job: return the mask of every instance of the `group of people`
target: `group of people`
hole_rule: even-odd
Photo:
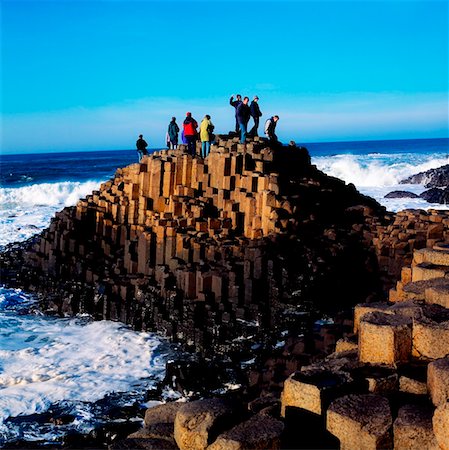
[[[201,143],[201,157],[206,158],[210,151],[210,147],[215,137],[213,133],[215,127],[211,120],[211,116],[206,114],[200,124],[198,133],[198,123],[192,116],[191,112],[187,112],[182,125],[182,142],[186,144],[188,151],[192,156],[196,156],[196,142],[199,136]],[[236,121],[235,128],[236,133],[240,133],[240,142],[245,143],[247,135],[253,137],[258,135],[259,120],[262,115],[258,103],[259,98],[256,95],[249,106],[249,97],[244,97],[242,101],[242,95],[237,94],[234,101],[234,94],[230,99],[230,105],[235,108],[235,117]],[[178,145],[178,135],[181,130],[176,121],[176,117],[172,117],[167,130],[166,137],[167,147],[171,149],[176,149]],[[277,142],[278,140],[275,132],[276,126],[279,116],[275,115],[266,120],[264,130],[265,134],[270,141]],[[139,135],[136,145],[139,157],[139,162],[147,153],[148,143],[143,139],[143,135]],[[249,120],[252,116],[254,124],[250,131],[247,130]]]
[[[240,134],[240,142],[244,143],[248,134],[250,137],[258,136],[259,121],[262,114],[258,103],[259,97],[256,95],[249,106],[249,97],[245,96],[242,101],[242,95],[238,94],[230,96],[229,104],[235,108],[235,132]],[[279,116],[275,115],[266,120],[264,130],[265,134],[270,141],[278,142],[275,132],[277,121],[279,120]],[[247,130],[250,118],[253,118],[254,124],[250,131]]]

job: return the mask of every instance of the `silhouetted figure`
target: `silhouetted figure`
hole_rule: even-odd
[[[180,130],[179,127],[176,122],[176,117],[172,117],[171,121],[168,126],[168,130],[169,146],[170,149],[176,149],[178,145],[178,134]]]
[[[269,140],[273,142],[278,142],[278,139],[276,134],[275,133],[276,126],[279,119],[279,116],[275,115],[268,119],[265,123],[265,133]]]
[[[230,105],[234,107],[235,109],[235,117],[236,121],[235,128],[235,132],[238,133],[240,132],[239,124],[237,116],[237,111],[238,107],[242,102],[242,98],[240,94],[237,94],[236,96],[236,100],[232,100],[234,99],[234,94],[230,99]]]
[[[254,125],[250,131],[249,134],[251,136],[258,136],[258,133],[259,119],[262,115],[262,111],[261,113],[258,103],[259,98],[256,95],[250,105],[250,109],[251,117],[252,117],[254,121]]]
[[[136,142],[136,146],[138,154],[139,162],[141,161],[142,157],[147,155],[148,153],[146,147],[147,149],[148,145],[147,142],[143,139],[143,135],[141,134],[140,133],[139,138]]]
[[[212,138],[212,133],[214,129],[214,125],[212,124],[210,115],[205,115],[200,125],[200,137],[202,145],[201,151],[201,155],[204,159],[209,155]]]
[[[195,144],[196,140],[198,123],[192,116],[190,112],[186,112],[186,117],[183,123],[184,138],[186,139],[188,147],[188,151],[192,156],[196,156]]]
[[[237,118],[240,129],[241,135],[240,142],[245,143],[247,131],[247,126],[250,116],[250,108],[248,104],[249,100],[249,97],[244,97],[243,101],[237,108]]]

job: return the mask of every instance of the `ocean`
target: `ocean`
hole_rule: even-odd
[[[104,321],[95,322],[88,316],[66,318],[46,317],[37,312],[35,298],[28,293],[4,287],[0,288],[0,446],[18,439],[34,442],[57,443],[69,432],[87,433],[107,418],[107,411],[113,406],[124,407],[144,402],[148,391],[164,377],[165,362],[173,355],[173,350],[165,340],[156,334],[135,332],[120,323]],[[23,241],[47,227],[52,216],[63,207],[76,204],[77,200],[99,188],[100,184],[113,176],[116,169],[138,161],[135,150],[93,152],[68,152],[41,154],[2,155],[0,163],[0,248],[11,242]],[[421,185],[399,185],[400,180],[417,173],[449,163],[449,139],[423,139],[379,141],[303,144],[309,149],[313,164],[326,173],[352,183],[363,193],[373,197],[392,212],[408,208],[430,209],[447,209],[448,205],[430,204],[420,199],[384,199],[385,194],[393,190],[407,190],[418,194],[426,189]],[[72,417],[67,423],[57,425],[49,419],[55,412]]]

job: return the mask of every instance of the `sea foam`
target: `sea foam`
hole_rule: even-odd
[[[420,195],[425,189],[424,185],[399,184],[401,181],[411,175],[426,171],[433,168],[437,168],[449,163],[449,157],[440,153],[428,154],[391,154],[373,153],[365,155],[344,154],[331,156],[321,156],[315,157],[311,160],[318,168],[327,174],[341,179],[348,183],[353,183],[361,193],[372,197],[391,211],[398,211],[409,208],[418,209],[448,209],[447,205],[429,203],[422,199],[403,198],[399,199],[384,199],[386,194],[395,190],[404,190]]]
[[[7,418],[46,412],[52,405],[65,402],[67,411],[75,412],[74,427],[81,431],[93,421],[91,404],[114,392],[144,391],[163,376],[165,367],[168,345],[157,336],[150,333],[134,332],[121,323],[106,321],[92,321],[88,316],[64,319],[34,315],[29,313],[17,314],[21,302],[29,305],[29,297],[20,291],[0,288],[0,442],[19,437],[18,433],[25,433],[28,426],[16,427]]]
[[[91,180],[84,182],[68,182],[34,184],[17,188],[0,188],[0,246],[13,242],[22,241],[41,231],[47,227],[54,214],[65,207],[75,205],[77,201],[99,187],[102,181]]]

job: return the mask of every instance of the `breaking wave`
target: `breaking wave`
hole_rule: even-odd
[[[316,157],[313,161],[316,166],[321,170],[329,175],[342,179],[348,183],[352,183],[357,187],[368,186],[377,187],[398,185],[400,181],[412,175],[434,168],[436,168],[449,163],[449,157],[438,154],[379,154],[359,155],[341,154],[343,155]]]
[[[69,181],[63,182],[34,184],[17,188],[0,188],[0,247],[12,242],[22,241],[41,231],[48,226],[51,218],[58,211],[67,206],[73,206],[79,200],[100,187],[101,181],[90,180],[85,182],[73,182]]]

